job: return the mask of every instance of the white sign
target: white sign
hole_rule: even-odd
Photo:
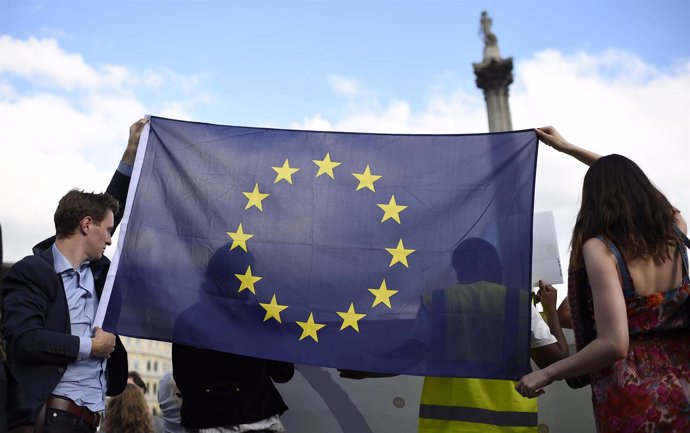
[[[532,285],[536,287],[540,278],[544,283],[553,285],[563,283],[563,278],[561,266],[553,212],[549,211],[535,212],[533,219],[533,239],[532,262]]]

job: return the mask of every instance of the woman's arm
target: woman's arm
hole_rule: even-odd
[[[546,126],[548,127],[536,128],[535,131],[539,139],[539,140],[559,151],[570,155],[589,166],[595,161],[600,158],[600,155],[585,149],[578,147],[564,139],[553,126]]]
[[[518,392],[527,397],[535,397],[544,393],[542,388],[554,381],[594,372],[627,356],[629,339],[626,307],[615,259],[603,242],[593,237],[583,244],[583,255],[592,291],[595,317],[598,333],[596,339],[575,354],[547,367],[524,376],[515,387]]]

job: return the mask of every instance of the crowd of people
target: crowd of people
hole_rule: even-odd
[[[557,310],[554,287],[540,283],[540,295],[546,322],[532,310],[532,358],[540,368],[515,382],[467,379],[425,378],[419,426],[420,432],[458,431],[453,422],[478,422],[486,425],[536,427],[536,411],[529,400],[543,394],[550,383],[564,379],[591,385],[595,420],[599,432],[690,432],[690,293],[685,220],[633,161],[619,155],[602,156],[569,143],[552,127],[535,129],[540,141],[590,166],[584,179],[580,207],[572,237],[567,301]],[[56,235],[39,243],[30,255],[12,266],[2,280],[2,327],[5,350],[0,351],[0,432],[105,432],[109,433],[192,432],[208,433],[285,432],[280,417],[288,408],[273,384],[292,379],[294,365],[176,344],[172,349],[173,371],[164,374],[157,391],[162,417],[152,417],[144,396],[147,387],[135,372],[128,372],[127,353],[118,336],[97,327],[93,321],[110,263],[103,254],[123,214],[139,139],[147,119],[133,123],[123,158],[104,194],[70,190],[60,201],[54,215]],[[458,257],[458,283],[465,291],[500,284],[496,271],[474,278],[462,274],[476,267],[463,260],[483,260],[485,270],[494,259],[490,246],[473,248],[486,256]],[[574,327],[578,351],[570,355],[560,325]],[[485,417],[498,398],[507,415]],[[360,379],[377,375],[364,372],[342,371],[341,376]],[[459,394],[476,400],[470,410],[455,400]],[[449,413],[468,414],[470,419],[448,418]]]

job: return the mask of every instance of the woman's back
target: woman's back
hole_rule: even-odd
[[[673,258],[665,261],[661,264],[657,264],[654,260],[637,258],[627,263],[631,278],[633,282],[635,291],[638,295],[645,296],[655,293],[665,292],[680,286],[683,278],[683,267],[680,250],[675,246],[669,246],[669,256]]]
[[[688,431],[690,425],[687,414],[690,409],[690,394],[684,389],[690,380],[690,344],[688,344],[690,329],[690,288],[687,270],[687,253],[684,246],[677,245],[671,259],[657,265],[651,260],[633,260],[629,266],[616,246],[608,242],[609,248],[616,258],[624,296],[630,338],[627,357],[593,374],[592,383],[594,410],[599,432],[638,431]]]

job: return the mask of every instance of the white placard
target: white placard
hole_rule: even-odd
[[[532,283],[535,288],[538,284],[539,279],[543,280],[546,284],[558,284],[563,283],[563,277],[561,267],[554,217],[552,211],[534,212],[533,223],[533,239],[532,262]]]

